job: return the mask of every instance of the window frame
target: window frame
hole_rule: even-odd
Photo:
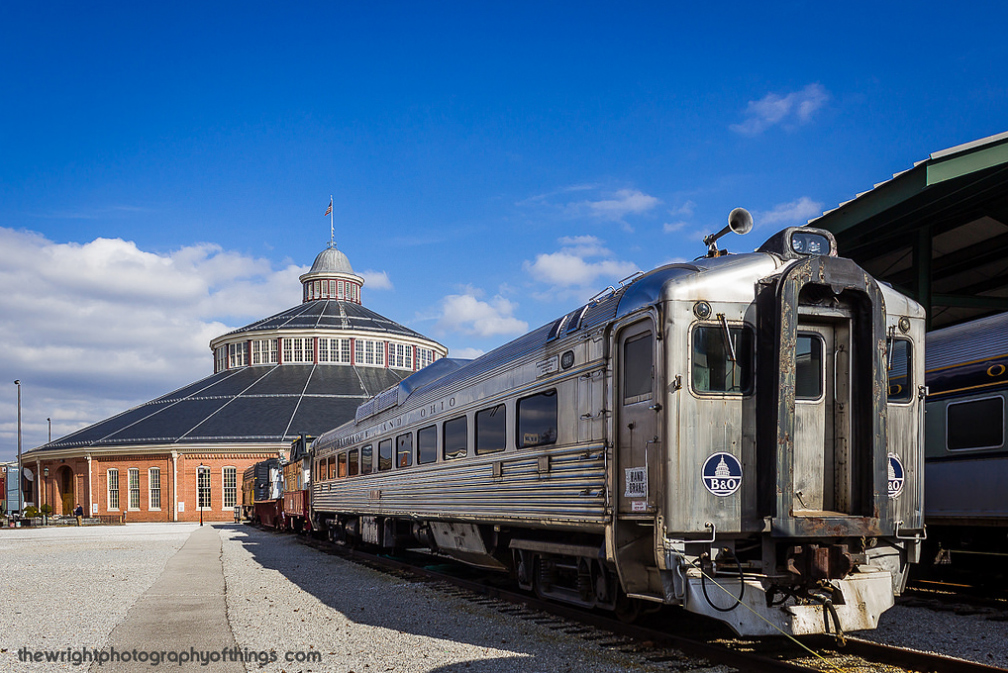
[[[416,452],[416,463],[419,465],[436,463],[438,458],[438,438],[437,423],[417,429]],[[428,448],[423,445],[423,436],[426,435],[429,439],[431,431],[433,434],[433,446]],[[423,460],[426,457],[424,453],[425,449],[429,452],[430,456],[428,460]]]
[[[150,467],[148,470],[148,511],[161,511],[161,471],[159,467]]]
[[[212,511],[212,469],[207,466],[203,466],[203,468],[197,467],[196,472],[196,506],[197,511]],[[205,474],[205,486],[201,483],[201,479]],[[206,497],[204,501],[204,490],[206,493]]]
[[[222,469],[221,481],[222,487],[222,506],[225,511],[233,509],[238,504],[237,495],[237,468],[234,466],[224,466]],[[229,473],[231,476],[232,485],[228,487],[228,477]],[[230,495],[231,504],[229,506],[229,493]]]
[[[914,352],[914,343],[912,339],[906,337],[894,336],[887,337],[887,370],[886,374],[887,384],[887,404],[893,404],[908,405],[912,403],[914,399],[914,378],[913,374]],[[905,397],[895,397],[891,396],[890,392],[891,387],[889,383],[889,365],[890,359],[889,350],[895,342],[904,342],[907,346],[907,364],[906,380],[907,378]]]
[[[705,391],[697,389],[695,371],[696,366],[695,353],[697,333],[702,329],[716,330],[720,332],[723,328],[720,323],[706,321],[704,322],[696,322],[690,327],[688,349],[688,364],[689,386],[690,392],[696,397],[709,399],[750,397],[755,393],[756,365],[755,351],[756,333],[752,325],[743,321],[727,321],[728,331],[739,330],[739,334],[748,333],[749,345],[748,353],[749,361],[749,375],[748,386],[739,392],[727,391]]]
[[[442,460],[456,460],[464,458],[468,456],[469,443],[468,432],[469,427],[467,415],[462,415],[457,417],[446,420],[442,422],[441,432],[442,436]],[[460,451],[456,451],[452,454],[449,453],[449,424],[457,424],[461,422],[463,428],[462,435],[464,443]],[[452,432],[457,433],[457,429],[452,428]]]
[[[395,449],[395,465],[397,469],[411,467],[414,463],[413,451],[414,449],[413,432],[402,433],[396,436]],[[408,448],[406,445],[405,439],[408,439]]]
[[[107,507],[107,511],[120,511],[120,503],[119,474],[118,468],[109,468],[106,475],[107,479],[107,499],[106,503]],[[115,487],[113,490],[113,481]],[[115,502],[113,507],[113,498]]]
[[[516,448],[520,450],[522,449],[533,448],[543,446],[549,446],[557,443],[559,439],[559,396],[557,387],[547,389],[538,391],[534,393],[518,398],[515,404],[516,411],[515,416],[515,440]],[[551,441],[538,441],[532,444],[526,444],[522,428],[522,419],[521,406],[523,402],[539,397],[548,397],[550,396],[554,398],[553,416],[555,435]]]
[[[140,488],[140,472],[139,468],[128,468],[128,494],[127,511],[140,511],[141,507]],[[136,504],[134,506],[134,495]]]
[[[654,399],[655,389],[655,342],[654,333],[650,328],[623,339],[622,343],[621,389],[622,402],[624,406]],[[627,365],[627,349],[629,345],[647,339],[649,347],[648,351],[650,366],[649,389],[645,392],[627,397],[627,379],[630,369]]]
[[[825,339],[820,333],[813,331],[803,331],[799,330],[796,334],[796,349],[797,347],[797,340],[802,337],[810,337],[819,344],[820,361],[819,374],[819,392],[815,397],[803,396],[799,396],[798,392],[797,361],[795,368],[795,403],[816,404],[822,402],[826,393],[826,384],[827,352]]]
[[[394,444],[392,436],[378,441],[378,466],[377,471],[382,472],[391,470],[395,467],[396,461],[396,455],[394,451]],[[388,455],[388,459],[387,463],[383,463],[382,455],[383,445],[387,443]]]
[[[476,411],[474,415],[474,451],[476,455],[482,455],[506,451],[507,447],[507,406],[504,402],[500,402],[499,404]],[[480,444],[480,415],[490,413],[491,419],[498,408],[503,411],[501,422],[503,433],[503,442],[501,448],[485,449],[481,449]]]
[[[947,453],[963,453],[979,451],[992,451],[1004,449],[1006,444],[1005,427],[1006,403],[1005,397],[999,394],[995,394],[971,399],[950,401],[946,406],[944,412],[944,422],[945,428],[944,447]],[[1001,415],[999,428],[1002,441],[997,445],[951,448],[949,441],[949,435],[952,425],[949,421],[949,411],[952,407],[987,401],[995,398],[1001,402]]]

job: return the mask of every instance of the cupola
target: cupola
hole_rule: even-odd
[[[317,256],[309,272],[299,277],[303,285],[303,302],[322,300],[336,300],[361,304],[361,290],[365,279],[355,274],[346,255],[337,249],[333,242]]]

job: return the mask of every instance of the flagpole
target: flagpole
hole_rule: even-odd
[[[331,234],[330,247],[334,247],[334,213],[332,209],[333,203],[333,196],[331,195],[330,209],[331,225]]]

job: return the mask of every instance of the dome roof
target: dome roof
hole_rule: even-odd
[[[355,274],[346,255],[333,246],[322,251],[316,258],[308,274],[325,273]]]

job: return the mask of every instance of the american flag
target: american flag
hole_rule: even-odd
[[[332,211],[333,205],[332,198],[325,213],[324,212],[324,216],[329,216]]]

